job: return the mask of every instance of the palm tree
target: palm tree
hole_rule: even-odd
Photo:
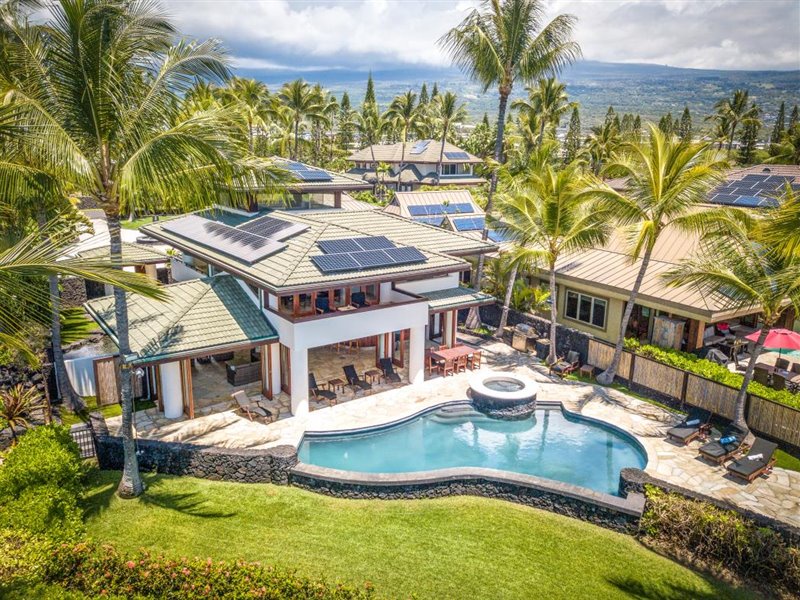
[[[627,227],[631,246],[630,255],[632,262],[639,262],[639,269],[623,315],[613,358],[609,367],[597,376],[597,381],[605,385],[613,382],[622,354],[625,333],[654,248],[662,232],[669,227],[689,228],[696,227],[703,214],[697,207],[706,200],[708,191],[722,180],[722,169],[727,165],[704,144],[695,145],[665,134],[651,124],[649,128],[649,140],[630,145],[626,154],[606,167],[627,179],[627,189],[620,193],[609,190],[606,199],[622,225]]]
[[[563,115],[574,107],[574,103],[569,103],[565,85],[553,77],[538,79],[536,87],[531,86],[527,87],[528,99],[519,99],[512,102],[512,108],[519,110],[526,115],[529,123],[538,125],[537,147],[542,145],[546,128],[556,129]]]
[[[441,131],[441,142],[439,158],[437,166],[437,178],[441,176],[444,151],[447,138],[450,133],[451,129],[455,124],[463,122],[466,118],[467,114],[466,107],[462,104],[458,105],[457,96],[453,93],[448,91],[443,94],[438,95],[431,103],[430,107],[433,120]]]
[[[318,117],[322,108],[321,100],[311,85],[301,79],[284,84],[278,96],[281,103],[291,111],[294,142],[291,157],[294,161],[299,159],[300,155],[298,150],[300,129],[305,120]]]
[[[732,98],[723,99],[718,102],[714,106],[716,113],[709,118],[718,124],[718,132],[723,133],[727,141],[727,151],[730,152],[734,141],[737,128],[740,124],[744,125],[757,116],[757,108],[749,103],[749,90],[734,90]]]
[[[764,220],[762,235],[773,246],[786,255],[796,254],[800,258],[800,193],[795,191],[787,184],[783,193],[783,198],[779,206],[773,209],[769,220]]]
[[[669,285],[693,285],[706,294],[725,299],[730,310],[757,309],[761,312],[762,326],[736,399],[733,422],[746,431],[745,408],[748,388],[765,341],[770,330],[790,307],[800,313],[800,257],[795,253],[786,253],[781,245],[776,245],[773,237],[763,235],[773,230],[773,223],[783,217],[778,211],[768,210],[754,214],[733,208],[714,212],[716,228],[706,226],[705,243],[700,255],[689,260],[664,275]]]
[[[172,43],[177,33],[156,4],[147,0],[133,0],[123,3],[110,0],[58,1],[47,6],[51,18],[42,26],[23,21],[6,23],[5,64],[0,73],[0,87],[6,100],[0,120],[9,117],[24,134],[17,138],[65,186],[92,197],[108,218],[111,260],[119,268],[121,257],[120,215],[123,207],[133,207],[149,198],[158,198],[166,205],[190,210],[219,202],[219,191],[226,188],[232,198],[240,202],[249,186],[267,187],[276,180],[277,171],[248,154],[241,127],[230,107],[216,107],[185,114],[180,101],[196,80],[224,81],[230,74],[217,41]],[[124,361],[120,378],[125,465],[118,492],[123,497],[137,496],[143,491],[132,432],[131,370]],[[119,352],[124,357],[130,354],[126,290],[116,285],[114,292]]]
[[[507,102],[516,81],[533,82],[544,75],[553,74],[580,56],[580,47],[572,39],[575,16],[558,14],[550,23],[544,24],[545,4],[540,0],[483,0],[480,9],[472,10],[464,20],[440,39],[440,43],[449,53],[454,63],[482,85],[485,92],[495,85],[499,95],[499,102],[494,157],[497,163],[503,162],[503,147]],[[491,216],[493,196],[497,187],[497,175],[492,173],[485,212]],[[480,319],[477,308],[471,308],[467,320],[467,327],[474,328],[480,325]],[[480,254],[475,281],[475,289],[480,289],[483,271],[484,255]],[[488,239],[488,229],[484,227],[482,239]]]
[[[378,163],[375,157],[374,148],[375,144],[379,143],[388,126],[388,121],[385,115],[380,113],[374,104],[368,103],[363,106],[362,112],[357,115],[356,126],[362,143],[365,142],[370,148],[372,159],[372,165],[376,170],[376,177],[377,173]]]
[[[266,130],[269,114],[269,94],[267,86],[258,80],[245,78],[232,77],[227,86],[219,90],[219,94],[223,101],[232,105],[245,121],[246,125],[248,150],[255,153],[255,137],[257,132]]]
[[[770,163],[800,165],[800,125],[796,125],[785,132],[778,143],[771,145],[770,149],[771,157],[765,161]]]
[[[603,125],[591,127],[591,135],[587,138],[584,150],[588,154],[593,173],[598,176],[605,165],[611,158],[614,153],[620,146],[622,142],[618,131],[613,121],[606,121]]]
[[[548,362],[555,362],[557,355],[556,337],[557,325],[557,311],[555,270],[557,261],[565,254],[604,244],[610,232],[610,208],[600,208],[595,201],[602,190],[598,183],[582,177],[578,163],[571,163],[561,171],[546,163],[518,177],[520,182],[512,193],[502,196],[498,208],[505,230],[514,242],[517,259],[547,267],[549,273],[550,307],[550,347]],[[498,332],[502,332],[509,307],[505,304]]]
[[[386,113],[386,117],[400,127],[402,143],[400,169],[404,166],[405,151],[408,134],[414,127],[421,115],[416,104],[416,94],[410,90],[405,93],[395,97]]]

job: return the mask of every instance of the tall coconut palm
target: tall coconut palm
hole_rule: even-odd
[[[538,79],[537,85],[527,87],[528,98],[515,100],[512,104],[512,108],[518,110],[527,116],[528,122],[538,124],[537,146],[541,146],[544,140],[545,129],[550,128],[554,131],[557,127],[561,119],[567,111],[571,110],[575,105],[569,101],[566,91],[566,86],[553,77]]]
[[[787,255],[795,254],[800,258],[800,193],[794,191],[788,183],[783,192],[780,205],[772,210],[770,219],[762,221],[763,235],[771,245]]]
[[[404,167],[406,144],[409,132],[413,129],[420,118],[421,114],[416,103],[416,93],[410,90],[405,93],[395,97],[386,113],[387,118],[400,128],[402,145],[401,154],[400,168]]]
[[[532,82],[543,76],[556,73],[580,56],[580,47],[572,39],[575,16],[559,15],[548,23],[544,23],[545,5],[541,0],[484,0],[479,9],[472,10],[464,20],[440,39],[440,43],[449,53],[454,63],[482,85],[485,92],[495,86],[499,95],[497,130],[493,159],[500,164],[503,160],[504,132],[508,99],[516,82]],[[497,175],[492,173],[485,212],[491,216],[493,196],[497,187]],[[477,308],[472,308],[467,319],[467,326],[474,328],[481,324]],[[483,271],[484,255],[480,255],[475,279],[475,288],[480,289]],[[485,226],[482,236],[485,241],[488,237],[488,230]]]
[[[247,141],[249,152],[255,152],[255,145],[256,133],[265,131],[269,115],[269,92],[266,84],[255,79],[232,77],[226,87],[220,89],[219,94],[222,100],[232,105],[242,117],[246,125]]]
[[[719,101],[714,106],[716,113],[709,118],[718,124],[718,130],[725,135],[727,142],[727,151],[730,152],[735,138],[736,131],[739,125],[743,125],[757,117],[758,109],[749,102],[749,90],[735,90],[733,96]]]
[[[727,307],[734,310],[752,309],[761,311],[761,328],[736,399],[733,422],[739,427],[746,430],[745,409],[748,387],[753,377],[755,367],[770,329],[778,323],[784,313],[791,308],[800,314],[800,257],[795,253],[787,253],[781,244],[775,244],[775,238],[764,234],[774,230],[772,224],[783,217],[778,211],[767,210],[753,214],[739,209],[715,211],[713,229],[706,225],[705,243],[699,254],[664,275],[668,284],[696,286],[703,294],[713,294],[727,303]]]
[[[440,152],[437,167],[437,178],[441,176],[444,151],[447,138],[450,134],[453,126],[464,121],[467,115],[466,107],[462,104],[458,104],[457,96],[453,93],[448,91],[443,94],[437,95],[431,103],[429,111],[436,126],[441,132],[441,139]]]
[[[504,229],[514,242],[516,256],[523,260],[546,267],[549,273],[550,307],[550,345],[548,362],[555,362],[557,355],[556,335],[557,327],[557,309],[555,271],[557,261],[564,255],[604,244],[610,232],[611,226],[610,208],[599,206],[596,201],[604,192],[598,183],[582,176],[577,163],[572,163],[560,171],[545,163],[519,177],[520,183],[516,185],[511,193],[502,195],[497,207]],[[501,332],[506,320],[502,318],[497,331]],[[504,306],[503,317],[507,315],[508,309]]]
[[[611,158],[615,151],[620,147],[622,140],[616,126],[613,121],[608,120],[602,125],[591,127],[591,133],[586,142],[585,151],[588,155],[592,170],[595,175],[599,175],[605,165]]]
[[[771,145],[770,150],[771,156],[765,162],[770,163],[800,165],[800,125],[796,125],[784,132],[779,142]]]
[[[311,85],[301,79],[284,84],[278,96],[281,103],[291,111],[294,144],[292,150],[291,157],[294,161],[300,158],[299,145],[299,139],[301,127],[306,120],[318,117],[322,108],[321,100]]]
[[[252,183],[268,188],[277,171],[248,154],[238,120],[227,106],[184,114],[180,101],[196,80],[224,81],[229,75],[223,52],[216,41],[173,44],[176,32],[157,4],[148,0],[133,0],[123,3],[113,0],[61,0],[48,5],[49,19],[43,27],[22,21],[8,25],[4,65],[0,72],[0,88],[6,96],[4,108],[23,134],[18,138],[65,186],[91,197],[107,215],[112,263],[121,264],[120,215],[123,207],[133,207],[155,197],[166,205],[190,210],[218,202],[220,189],[227,188],[232,198],[242,199],[240,191]],[[123,497],[137,496],[143,491],[132,432],[131,370],[125,361],[120,375],[124,469],[118,492]],[[124,289],[116,286],[114,292],[119,351],[124,358],[130,354],[127,301]]]
[[[378,111],[377,106],[371,102],[363,105],[361,113],[357,114],[356,127],[360,137],[360,141],[367,144],[370,148],[373,168],[376,169],[376,178],[378,165],[374,151],[374,146],[380,142],[389,122],[386,116]]]
[[[688,228],[696,226],[703,213],[697,210],[698,205],[706,201],[708,192],[721,181],[726,163],[715,153],[709,151],[707,143],[695,145],[664,134],[657,127],[649,125],[649,139],[629,146],[625,155],[606,167],[627,179],[626,190],[618,193],[609,190],[606,201],[628,233],[631,261],[640,265],[623,315],[612,361],[609,367],[597,376],[597,381],[606,385],[613,382],[621,358],[626,330],[643,280],[646,274],[653,250],[662,233],[669,227]]]

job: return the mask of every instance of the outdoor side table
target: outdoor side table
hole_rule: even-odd
[[[594,365],[585,364],[580,366],[579,372],[580,376],[585,377],[589,377],[589,378],[593,377],[595,369]]]
[[[365,377],[370,383],[374,384],[376,379],[380,382],[380,379],[382,375],[382,372],[376,369],[372,369],[365,372]]]
[[[328,381],[328,385],[331,391],[335,392],[338,390],[344,393],[344,388],[346,383],[343,379],[335,378]]]

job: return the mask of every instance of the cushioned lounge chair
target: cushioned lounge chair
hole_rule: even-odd
[[[550,374],[556,373],[555,374],[562,378],[580,368],[580,354],[576,351],[569,351],[566,358],[563,357],[559,359],[549,367]]]
[[[351,303],[354,307],[359,308],[365,307],[369,305],[366,299],[366,296],[364,292],[355,292],[351,294]]]
[[[359,377],[355,369],[354,365],[347,365],[342,368],[348,383],[354,392],[363,391],[367,391],[372,389],[372,385]]]
[[[382,371],[386,380],[393,383],[401,383],[401,377],[394,370],[392,360],[391,358],[383,358],[379,360],[379,364]]]
[[[687,416],[679,423],[667,431],[668,438],[676,442],[687,444],[702,434],[708,429],[708,425],[711,415],[709,411],[700,408],[691,410]]]
[[[752,446],[746,455],[738,459],[727,465],[727,469],[730,474],[747,481],[751,482],[762,474],[771,470],[776,461],[774,457],[774,453],[778,445],[760,438],[756,438]]]
[[[320,398],[328,400],[331,405],[336,403],[337,396],[335,392],[328,390],[320,389],[316,381],[314,373],[309,372],[309,390],[315,399],[319,400]]]
[[[325,314],[329,313],[334,312],[331,308],[329,298],[328,296],[317,296],[315,303],[315,310],[316,314]]]
[[[268,406],[262,401],[249,398],[243,390],[232,393],[232,396],[237,403],[241,411],[252,421],[256,418],[263,418],[272,421],[277,418],[278,412],[274,406]]]
[[[724,431],[718,440],[710,441],[699,448],[700,454],[709,461],[721,464],[726,460],[732,457],[741,447],[747,434],[733,425]]]

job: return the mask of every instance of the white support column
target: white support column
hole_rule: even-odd
[[[157,280],[157,264],[144,264],[145,273],[149,278],[155,281]]]
[[[386,304],[391,302],[390,298],[392,293],[391,282],[384,282],[380,284],[380,304]]]
[[[161,387],[161,394],[164,410],[165,417],[171,419],[180,418],[183,414],[183,402],[181,376],[180,363],[178,361],[159,364]]]
[[[425,328],[422,324],[421,326],[410,328],[410,338],[408,362],[409,383],[414,384],[422,383],[424,380],[424,363],[425,341]]]
[[[453,311],[448,311],[443,313],[444,319],[442,333],[442,338],[443,344],[447,346],[448,348],[453,346],[455,341],[453,338]]]
[[[281,392],[281,380],[280,347],[279,343],[274,343],[267,346],[268,350],[271,354],[271,388],[273,393],[273,397],[277,397]]]
[[[304,348],[297,350],[291,350],[290,357],[291,381],[291,411],[294,416],[306,415],[309,411],[308,367],[308,350]]]

